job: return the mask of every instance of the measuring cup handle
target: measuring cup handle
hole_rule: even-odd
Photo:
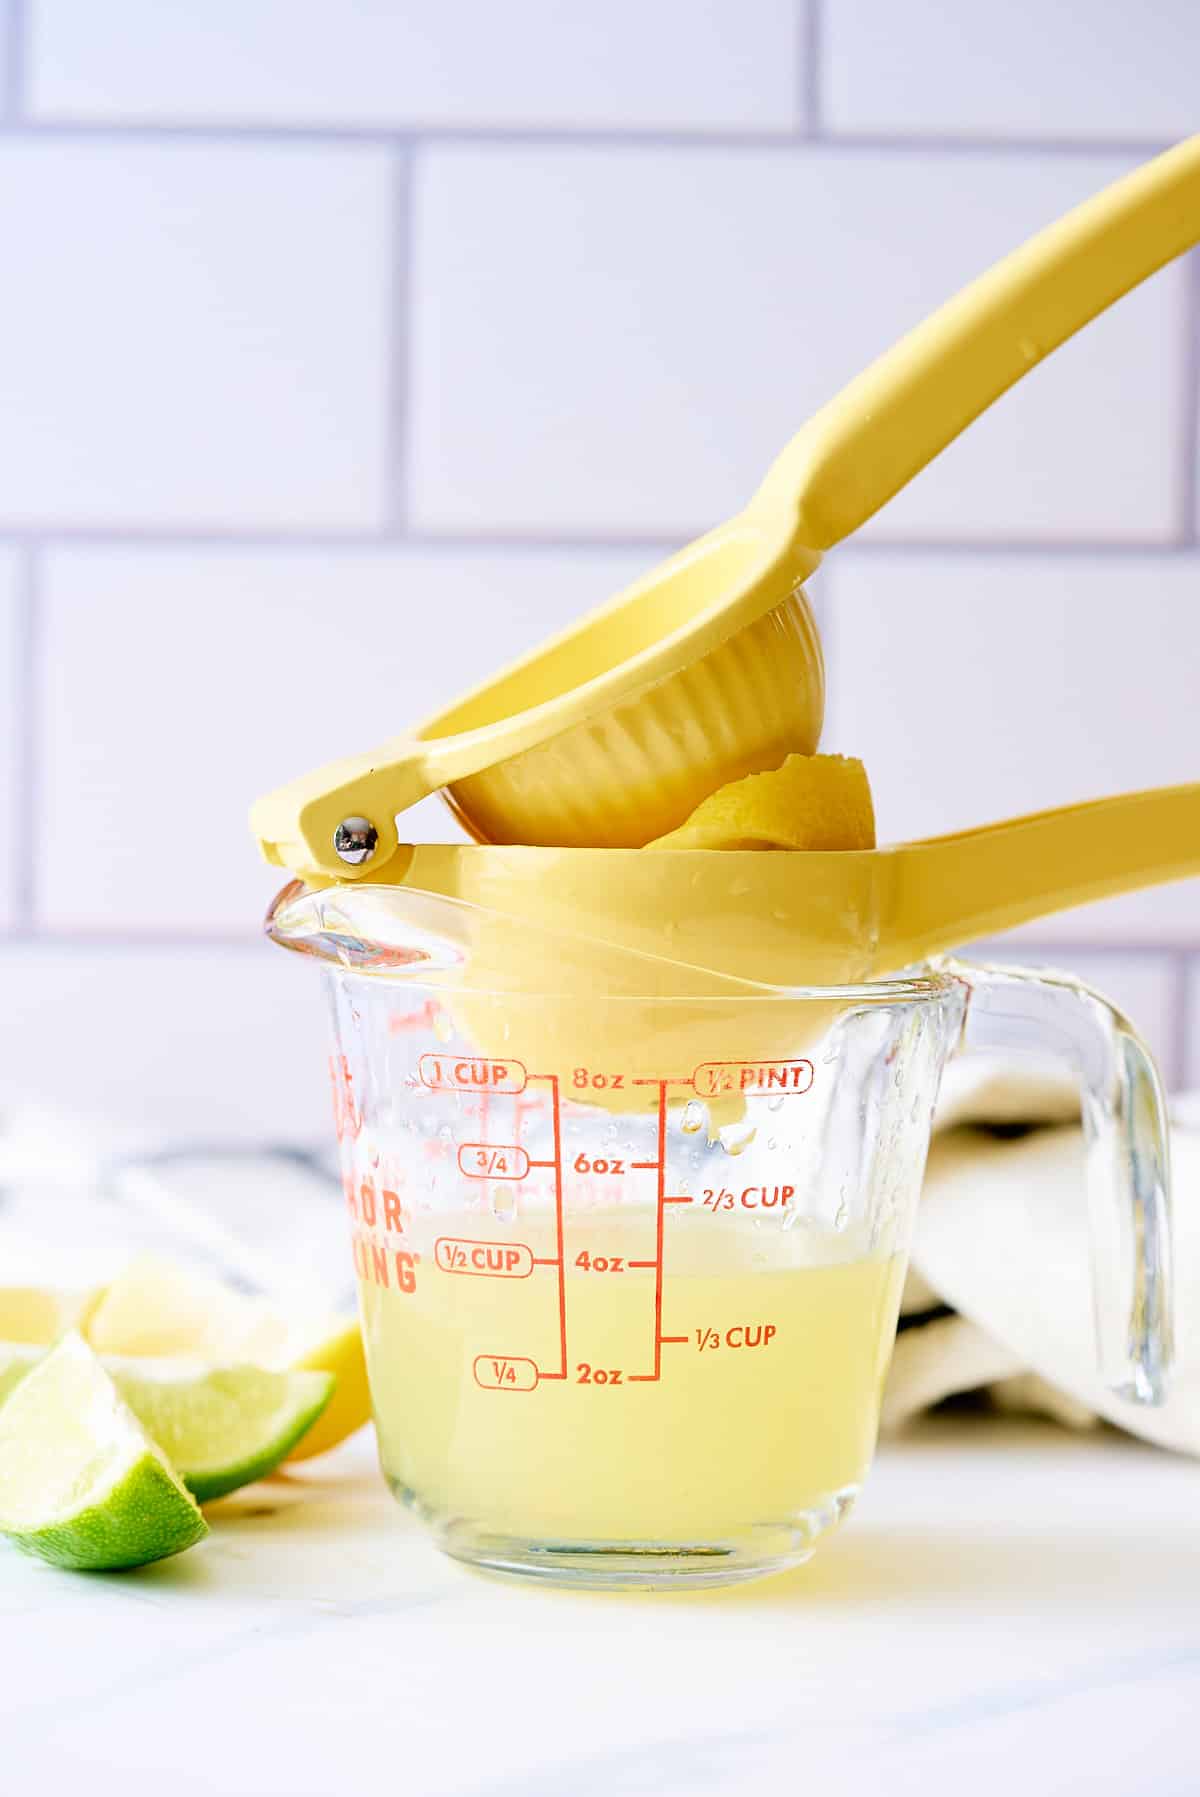
[[[1164,1095],[1152,1054],[1127,1019],[1100,994],[1067,974],[963,963],[946,958],[936,965],[961,978],[968,992],[963,1029],[963,1046],[974,1049],[1051,1053],[1071,1067],[1081,1085],[1086,1187],[1092,1250],[1093,1303],[1099,1368],[1106,1383],[1120,1397],[1143,1404],[1161,1403],[1174,1354],[1169,1144]]]

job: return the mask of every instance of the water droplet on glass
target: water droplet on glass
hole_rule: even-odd
[[[773,1113],[777,1113],[782,1107],[784,1100],[784,1094],[780,1093],[773,1093],[768,1097],[767,1104],[767,1109]]]
[[[777,1149],[777,1140],[773,1137],[769,1137],[766,1144],[768,1151],[774,1151]]]
[[[513,1221],[517,1211],[516,1194],[510,1186],[495,1186],[492,1191],[491,1206],[493,1214],[498,1221],[505,1223]]]
[[[743,1121],[738,1123],[726,1125],[719,1132],[719,1140],[725,1151],[731,1155],[740,1155],[754,1142],[757,1132],[757,1127],[749,1122]]]
[[[684,1106],[680,1118],[680,1129],[686,1134],[695,1134],[703,1128],[706,1121],[706,1114],[705,1107],[695,1099],[688,1101]]]
[[[835,1229],[840,1232],[844,1231],[849,1221],[849,1207],[843,1198],[839,1203],[834,1219]]]
[[[828,1048],[822,1057],[822,1064],[827,1066],[835,1064],[838,1058],[838,1053],[837,1048]]]

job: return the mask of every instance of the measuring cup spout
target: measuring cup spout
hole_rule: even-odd
[[[354,972],[396,980],[411,977],[451,989],[485,993],[501,992],[554,997],[723,998],[774,994],[783,990],[769,982],[734,977],[700,964],[657,954],[596,935],[577,933],[515,910],[510,912],[431,890],[369,883],[312,888],[294,881],[275,898],[265,920],[265,934],[280,946]]]

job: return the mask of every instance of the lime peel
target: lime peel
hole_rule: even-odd
[[[126,1404],[199,1502],[208,1502],[268,1474],[285,1458],[325,1409],[335,1388],[333,1375],[321,1371],[279,1372],[243,1365],[213,1367],[189,1360],[143,1361],[106,1355],[100,1362]],[[45,1351],[21,1345],[0,1343],[0,1403],[30,1375]]]
[[[77,1570],[114,1570],[143,1565],[181,1552],[204,1537],[208,1528],[195,1500],[124,1401],[110,1376],[78,1333],[70,1333],[26,1375],[0,1411],[0,1530],[21,1550],[59,1566]]]

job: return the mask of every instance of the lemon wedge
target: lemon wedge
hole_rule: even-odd
[[[751,775],[720,788],[704,800],[681,826],[646,846],[656,850],[739,849],[828,850],[873,849],[876,841],[874,810],[865,766],[855,758],[832,755],[792,755],[777,770]]]

